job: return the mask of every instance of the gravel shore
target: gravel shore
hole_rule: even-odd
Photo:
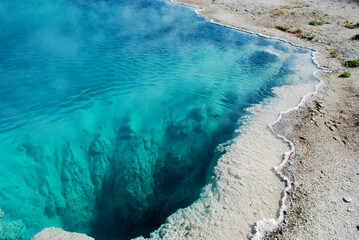
[[[248,31],[282,39],[318,50],[316,61],[322,67],[327,68],[331,71],[318,73],[317,76],[323,83],[319,88],[317,93],[307,98],[305,103],[296,110],[284,116],[282,120],[274,126],[275,130],[293,143],[295,148],[288,164],[282,171],[291,179],[292,189],[286,193],[289,197],[286,203],[287,210],[283,212],[285,216],[284,220],[274,232],[265,233],[264,239],[359,239],[359,120],[359,68],[347,68],[342,65],[345,60],[359,59],[359,40],[353,40],[354,35],[359,34],[359,28],[351,29],[344,25],[359,22],[359,1],[318,0],[308,1],[294,1],[276,0],[272,1],[256,0],[181,0],[180,3],[197,8],[198,14],[217,23]],[[345,71],[351,73],[351,77],[347,78],[338,77]]]

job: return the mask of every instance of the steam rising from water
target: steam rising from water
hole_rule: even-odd
[[[6,213],[0,221],[0,239],[28,239],[44,227],[55,226],[68,230],[86,233],[99,239],[124,239],[148,234],[159,226],[167,217],[178,209],[189,205],[197,199],[211,165],[217,158],[215,147],[233,137],[239,119],[245,112],[245,108],[273,96],[272,87],[312,80],[307,75],[297,80],[296,56],[307,52],[270,40],[240,33],[206,22],[187,9],[157,1],[85,1],[5,0],[0,3],[0,97],[0,208]]]

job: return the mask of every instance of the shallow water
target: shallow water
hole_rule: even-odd
[[[90,235],[98,239],[127,239],[141,235],[145,236],[162,224],[167,217],[178,209],[189,205],[198,198],[201,188],[205,185],[208,172],[218,157],[216,146],[234,137],[234,132],[247,107],[274,96],[271,88],[288,84],[300,84],[314,79],[308,74],[298,77],[301,67],[297,66],[298,56],[306,55],[310,64],[309,51],[280,42],[242,33],[207,22],[186,8],[159,1],[140,0],[134,1],[31,0],[25,2],[17,0],[0,1],[0,113],[0,207],[5,215],[0,221],[0,239],[28,239],[43,228],[53,226]]]

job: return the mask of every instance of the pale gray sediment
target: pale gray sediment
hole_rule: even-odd
[[[300,108],[292,113],[293,117],[285,119],[277,126],[278,130],[295,144],[296,154],[285,170],[295,183],[291,196],[291,201],[287,203],[289,207],[286,219],[274,233],[267,235],[265,239],[311,239],[314,235],[318,239],[357,239],[359,235],[358,225],[359,217],[359,196],[357,187],[359,183],[357,172],[359,155],[358,119],[359,105],[359,96],[354,93],[359,91],[358,81],[338,79],[337,74],[331,73],[332,78],[317,95]],[[344,201],[348,198],[352,201]]]
[[[94,238],[88,237],[88,236],[84,234],[74,233],[68,232],[61,229],[60,228],[50,227],[51,228],[46,228],[44,229],[39,233],[34,236],[31,240],[94,240]]]

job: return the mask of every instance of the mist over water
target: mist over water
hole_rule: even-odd
[[[28,239],[45,227],[53,226],[90,235],[98,239],[125,239],[148,234],[160,226],[168,216],[180,208],[188,206],[197,199],[211,165],[217,160],[216,146],[234,137],[233,133],[248,106],[261,102],[264,98],[273,97],[272,87],[314,80],[309,76],[299,76],[300,69],[297,65],[297,55],[309,55],[308,51],[275,41],[237,32],[205,21],[188,9],[157,0],[110,0],[106,1],[64,0],[47,1],[43,0],[5,0],[0,2],[0,206],[5,215],[0,220],[0,239]]]

